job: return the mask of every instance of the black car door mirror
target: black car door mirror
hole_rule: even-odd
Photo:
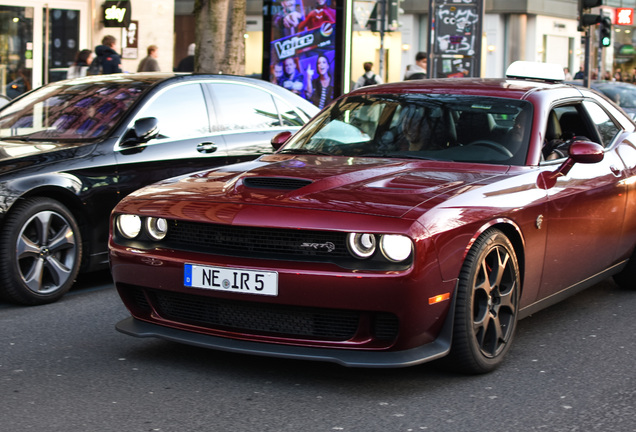
[[[141,118],[135,121],[133,128],[128,131],[125,136],[122,145],[130,145],[144,143],[158,136],[159,134],[158,120],[154,117],[148,117],[146,118]]]

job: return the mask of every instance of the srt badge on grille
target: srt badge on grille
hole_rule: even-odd
[[[305,242],[300,245],[300,247],[305,248],[310,248],[316,250],[326,250],[327,252],[331,252],[335,250],[336,247],[334,243],[330,242],[320,243],[318,243]]]

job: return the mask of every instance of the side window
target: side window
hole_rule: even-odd
[[[556,107],[551,111],[548,118],[543,151],[543,155],[546,160],[560,159],[568,156],[569,147],[575,137],[582,138],[596,142],[598,141],[597,134],[593,131],[591,131],[580,104],[574,105],[564,105]]]
[[[179,85],[172,87],[162,93],[141,111],[137,118],[148,117],[157,117],[159,126],[160,138],[182,139],[206,135],[210,132],[208,112],[200,84],[193,84]]]
[[[207,84],[215,97],[217,118],[217,124],[212,128],[216,131],[225,131],[259,129],[263,129],[280,126],[280,122],[277,108],[271,95],[261,89],[241,84],[223,83]]]
[[[606,147],[610,145],[614,138],[622,129],[618,128],[611,119],[600,106],[592,102],[586,101],[583,103],[598,131],[602,141],[602,145]]]

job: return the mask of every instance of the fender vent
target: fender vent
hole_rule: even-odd
[[[267,189],[290,190],[294,190],[299,189],[312,183],[310,180],[289,178],[271,177],[254,177],[252,178],[246,178],[242,181],[246,187],[254,188]]]

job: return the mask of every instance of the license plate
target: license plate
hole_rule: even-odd
[[[275,296],[278,294],[278,272],[260,271],[243,269],[219,267],[200,265],[184,264],[184,286],[230,292]]]

